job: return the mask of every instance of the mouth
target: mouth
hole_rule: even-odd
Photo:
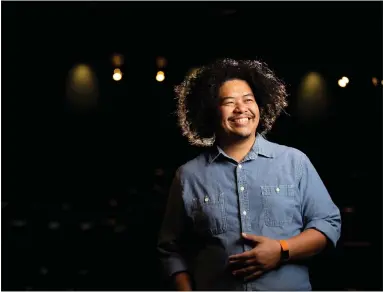
[[[236,125],[240,126],[247,125],[252,118],[245,117],[241,118],[231,119],[231,122],[235,124]]]

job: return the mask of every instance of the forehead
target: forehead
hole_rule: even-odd
[[[249,85],[246,81],[237,79],[233,79],[235,80],[230,80],[223,83],[219,89],[219,96],[222,97],[231,96],[233,97],[238,96],[242,96],[246,94],[252,93],[252,91]]]

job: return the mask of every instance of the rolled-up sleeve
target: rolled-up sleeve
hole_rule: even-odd
[[[305,224],[304,229],[313,228],[323,233],[327,237],[334,247],[335,247],[340,237],[341,231],[341,217],[339,209],[335,204],[329,194],[325,186],[316,170],[307,156],[303,155],[301,166],[300,190],[302,197],[302,211]]]
[[[159,254],[159,257],[165,272],[169,277],[179,272],[187,271],[188,269],[185,259],[182,255],[182,236],[186,230],[186,214],[183,199],[183,190],[180,178],[180,170],[178,169],[172,183],[168,199],[167,206],[158,239],[157,250]]]

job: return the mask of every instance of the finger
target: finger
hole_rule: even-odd
[[[244,267],[246,267],[246,264],[245,266],[243,261],[233,261],[235,262],[230,262],[229,265],[229,267],[232,271],[240,269]]]
[[[263,274],[263,271],[262,270],[258,270],[256,271],[250,275],[245,277],[244,276],[244,281],[247,281],[245,282],[253,280],[257,278]]]
[[[247,266],[252,265],[259,265],[259,264],[256,258],[254,257],[251,258],[247,260],[242,261],[243,265]]]
[[[229,260],[229,264],[232,265],[242,265],[246,262],[244,261],[248,261],[245,259],[238,259],[236,260]]]
[[[236,276],[243,276],[241,277],[247,276],[258,271],[259,268],[256,266],[251,266],[243,268],[233,271],[233,275]]]
[[[256,259],[249,259],[251,260],[243,261],[236,261],[229,264],[229,268],[233,271],[248,267],[249,266],[255,265],[259,265]]]
[[[240,260],[245,260],[249,259],[253,257],[253,253],[251,250],[240,254],[233,255],[229,257],[229,262],[232,262]]]
[[[256,258],[252,257],[252,258],[245,260],[234,260],[229,262],[229,264],[233,266],[237,265],[246,266],[257,264],[259,264]]]
[[[256,242],[260,242],[262,238],[259,236],[251,234],[243,233],[242,232],[242,237],[248,240],[250,240]]]

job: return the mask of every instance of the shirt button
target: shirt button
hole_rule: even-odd
[[[241,170],[242,166],[240,163],[238,166]]]
[[[276,191],[277,192],[281,191],[280,190],[277,186]]]
[[[244,187],[242,185],[240,188],[241,191],[244,191]]]
[[[245,211],[243,211],[243,215],[246,216],[247,212]]]

